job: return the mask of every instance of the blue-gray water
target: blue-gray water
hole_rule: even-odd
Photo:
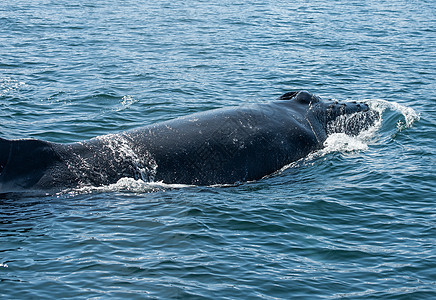
[[[306,89],[324,98],[343,100],[369,100],[382,111],[382,124],[363,137],[353,139],[342,136],[331,139],[327,148],[269,178],[232,187],[179,187],[147,184],[127,179],[112,186],[39,197],[7,196],[0,200],[0,299],[74,298],[81,299],[168,299],[250,299],[333,298],[436,299],[436,196],[435,177],[436,5],[435,1],[326,1],[201,1],[101,1],[8,0],[0,2],[0,138],[36,138],[58,142],[73,142],[137,127],[207,109],[272,100],[288,90]]]

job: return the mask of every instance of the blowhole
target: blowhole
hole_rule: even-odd
[[[299,92],[298,91],[294,91],[292,92],[288,92],[284,94],[277,99],[281,100],[289,100],[295,97]]]

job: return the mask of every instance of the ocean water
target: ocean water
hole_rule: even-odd
[[[100,1],[9,0],[0,2],[0,138],[33,138],[68,143],[134,128],[213,108],[269,101],[288,91],[304,89],[327,99],[366,101],[382,114],[381,122],[355,138],[339,134],[330,136],[325,148],[265,179],[236,186],[195,187],[147,183],[126,178],[110,186],[85,188],[55,195],[35,196],[5,195],[0,199],[0,299],[317,299],[436,299],[436,179],[435,175],[436,81],[436,1],[361,1],[207,1]]]

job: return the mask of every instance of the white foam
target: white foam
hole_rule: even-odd
[[[349,152],[358,150],[363,151],[368,149],[368,144],[357,136],[357,137],[347,135],[344,133],[334,133],[329,136],[324,143],[324,148],[320,151],[324,151],[326,153],[341,151]]]
[[[378,111],[380,115],[386,110],[392,110],[396,112],[401,114],[404,118],[404,120],[399,120],[397,123],[397,129],[400,131],[412,127],[413,123],[419,120],[420,116],[413,108],[405,106],[395,102],[389,102],[385,100],[377,99],[373,99],[371,100],[366,100],[371,109]]]
[[[180,184],[168,184],[161,182],[146,182],[140,179],[137,179],[125,177],[120,179],[116,183],[102,186],[84,186],[76,188],[72,190],[59,193],[59,195],[67,194],[71,196],[82,194],[86,194],[96,192],[118,192],[141,193],[147,193],[160,191],[164,191],[170,189],[178,189],[183,188],[190,187],[190,185]]]
[[[155,161],[148,152],[139,156],[133,149],[132,143],[129,139],[122,135],[109,134],[104,136],[97,137],[98,140],[104,141],[106,145],[113,154],[113,157],[117,160],[126,160],[131,161],[133,166],[140,176],[142,180],[147,181],[145,182],[153,181],[156,173],[157,165]]]
[[[134,97],[130,95],[125,95],[127,96],[123,96],[119,106],[118,107],[114,109],[114,111],[119,112],[130,108],[130,106],[131,106],[139,101],[140,100],[135,99]]]
[[[419,114],[411,108],[397,103],[379,99],[372,99],[362,101],[369,105],[371,109],[377,112],[381,117],[371,126],[367,129],[362,131],[356,136],[350,136],[343,133],[334,133],[328,136],[324,144],[325,148],[324,148],[317,152],[322,155],[333,152],[340,152],[363,151],[367,150],[370,144],[377,140],[377,133],[381,130],[383,119],[383,113],[387,110],[392,110],[402,115],[404,119],[397,122],[397,130],[401,131],[412,126],[415,121],[419,120]]]
[[[299,165],[302,163],[310,162],[314,159],[325,156],[327,154],[334,152],[343,152],[364,151],[368,150],[369,146],[378,140],[378,134],[382,128],[383,114],[386,110],[391,110],[400,114],[405,119],[397,121],[397,130],[401,131],[412,126],[420,117],[418,113],[410,107],[405,106],[394,102],[389,102],[385,100],[375,99],[361,101],[368,104],[372,110],[376,111],[380,116],[373,125],[367,129],[362,131],[356,136],[351,136],[344,133],[331,133],[326,140],[323,148],[310,154],[306,157],[296,162],[294,162],[282,168],[279,172]]]

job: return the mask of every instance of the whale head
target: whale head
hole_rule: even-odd
[[[323,128],[327,135],[333,133],[344,133],[348,135],[357,135],[362,131],[367,129],[379,119],[379,114],[368,106],[368,104],[361,102],[344,102],[340,103],[336,101],[325,101],[318,97],[306,91],[298,91],[294,92],[289,92],[281,96],[278,100],[290,100],[294,109],[298,108],[298,109],[305,117],[310,124],[315,124]]]

